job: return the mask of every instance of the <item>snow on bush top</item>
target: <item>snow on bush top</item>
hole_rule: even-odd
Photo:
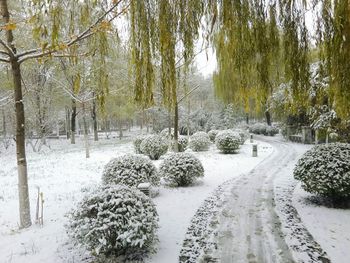
[[[147,136],[148,135],[138,135],[140,136],[136,136],[134,140],[133,141],[133,142],[135,153],[139,154],[142,153],[140,149],[140,146],[142,142]]]
[[[220,130],[210,130],[208,133],[208,135],[211,141],[214,142],[215,142],[215,138],[219,131]]]
[[[302,182],[302,186],[306,191],[324,196],[335,198],[350,197],[350,144],[340,143],[330,143],[332,144],[317,145],[305,153],[299,160],[294,170],[294,177]]]
[[[201,163],[193,154],[187,153],[173,153],[164,159],[160,166],[160,173],[164,180],[171,185],[176,186],[186,186],[190,184],[196,180],[196,178],[203,177],[204,175],[204,169]]]
[[[112,159],[105,167],[103,172],[102,179],[104,184],[123,184],[132,187],[137,187],[139,183],[148,182],[154,185],[159,185],[160,179],[155,166],[150,159],[142,155],[134,155],[128,154],[123,156]]]
[[[269,126],[263,123],[256,123],[250,127],[249,131],[252,133],[256,134],[260,134],[272,136],[276,135],[279,131],[278,128],[277,128],[273,126]]]
[[[194,151],[205,151],[209,149],[210,143],[210,139],[207,133],[203,132],[195,132],[190,138],[189,147]]]
[[[231,130],[236,133],[240,136],[241,139],[240,144],[243,145],[245,141],[249,138],[249,134],[247,133],[248,132],[242,129],[233,129],[235,130]]]
[[[241,142],[241,138],[239,134],[234,132],[230,130],[224,130],[226,131],[222,131],[217,134],[215,141],[217,148],[224,153],[233,153],[238,149]]]
[[[150,252],[154,251],[154,244],[157,240],[156,233],[158,226],[158,215],[154,204],[151,199],[136,189],[121,185],[112,185],[98,188],[83,199],[77,206],[77,208],[68,214],[69,222],[67,226],[67,231],[70,237],[78,243],[84,246],[96,256],[113,256],[117,257],[122,255],[130,259],[135,257],[141,259]]]
[[[161,155],[163,155],[167,152],[168,148],[168,144],[166,139],[158,135],[150,135],[143,140],[140,146],[140,149],[143,154],[147,155],[153,160],[157,160],[159,159]]]

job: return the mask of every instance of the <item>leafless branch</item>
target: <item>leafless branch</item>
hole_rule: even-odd
[[[16,55],[14,53],[10,46],[7,45],[4,41],[0,39],[0,44],[8,51],[6,52],[5,52],[8,56],[13,57]]]
[[[198,85],[196,86],[188,92],[176,102],[179,104],[188,96],[200,87],[200,85]]]

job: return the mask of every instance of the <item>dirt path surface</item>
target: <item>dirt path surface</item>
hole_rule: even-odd
[[[206,211],[207,218],[200,218],[205,207],[198,209],[199,213],[194,218],[188,232],[195,236],[184,241],[184,252],[187,248],[187,255],[191,247],[202,247],[202,252],[194,251],[195,256],[190,260],[184,260],[180,262],[211,262],[234,263],[246,262],[251,263],[268,263],[279,262],[283,263],[296,262],[330,262],[325,254],[303,225],[298,214],[291,201],[296,182],[292,178],[292,168],[298,158],[307,148],[303,146],[284,142],[279,138],[258,137],[258,140],[267,142],[274,147],[274,152],[257,166],[250,173],[242,175],[237,179],[222,185],[220,189],[214,193],[217,207],[208,207],[212,211]],[[205,226],[206,230],[197,231],[195,226],[199,223]],[[277,178],[280,185],[275,184]],[[198,244],[190,244],[192,241]]]

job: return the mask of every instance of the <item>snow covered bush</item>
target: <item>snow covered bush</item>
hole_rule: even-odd
[[[250,127],[249,131],[252,133],[256,134],[260,134],[264,135],[273,136],[277,134],[278,134],[279,130],[277,127],[271,126],[266,125],[268,124],[260,123],[256,123]]]
[[[210,143],[210,139],[207,133],[203,132],[196,132],[190,137],[189,148],[190,148],[194,151],[205,151],[209,149]]]
[[[168,144],[166,139],[160,136],[156,135],[150,135],[143,140],[140,146],[140,149],[142,153],[148,156],[153,160],[157,160],[159,159],[161,155],[163,155],[167,152],[168,148]]]
[[[234,132],[230,130],[226,130],[218,133],[215,140],[216,145],[219,150],[224,153],[234,153],[238,148],[239,150],[239,146],[241,143],[241,138],[239,134]]]
[[[266,129],[266,134],[264,135],[273,136],[279,133],[279,129],[277,127],[271,126],[267,126]]]
[[[300,180],[302,184],[302,188],[308,192],[331,198],[337,199],[346,197],[350,197],[350,144],[340,143],[330,143],[332,144],[317,145],[305,153],[299,160],[294,170],[294,175],[295,179]]]
[[[210,130],[208,133],[208,135],[211,141],[214,142],[215,142],[215,138],[219,131],[220,130]]]
[[[246,131],[238,129],[234,129],[236,130],[232,130],[233,132],[238,134],[239,135],[241,140],[240,139],[240,143],[242,146],[249,137],[249,135]]]
[[[136,154],[140,154],[142,153],[140,149],[140,146],[142,142],[147,136],[145,135],[141,135],[137,136],[133,141],[133,143],[134,149]]]
[[[198,178],[204,176],[204,169],[201,163],[193,154],[187,153],[173,153],[164,159],[160,166],[160,173],[166,182],[173,186],[185,186],[189,185],[194,182]]]
[[[159,175],[155,166],[149,158],[142,155],[134,155],[128,154],[123,156],[112,159],[105,167],[103,172],[102,179],[103,183],[107,185],[112,184],[123,184],[132,187],[137,187],[139,183],[148,182],[155,186],[159,185],[160,180]]]
[[[179,152],[183,152],[185,151],[188,144],[188,140],[186,136],[179,136],[178,139],[178,150]],[[174,150],[174,142],[172,142],[172,147]]]
[[[155,250],[155,244],[157,240],[156,231],[158,227],[158,215],[154,204],[151,199],[136,189],[121,185],[113,185],[100,187],[86,195],[73,211],[68,214],[69,222],[67,225],[67,231],[69,235],[76,243],[85,246],[96,258],[114,258],[135,259],[140,260]]]
[[[266,125],[262,123],[256,123],[250,127],[250,132],[256,134],[265,134],[266,132]]]

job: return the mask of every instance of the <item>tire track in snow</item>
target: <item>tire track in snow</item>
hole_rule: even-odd
[[[276,195],[278,204],[276,208],[274,198],[274,179],[283,175],[283,170],[289,164],[295,162],[297,154],[292,145],[272,138],[266,138],[260,137],[259,139],[274,145],[274,152],[250,172],[223,184],[204,203],[195,215],[189,228],[180,255],[180,262],[221,262],[225,263],[240,262],[258,263],[263,262],[329,262],[326,255],[302,224],[301,220],[291,202],[292,195],[295,184],[285,184],[284,192]]]

